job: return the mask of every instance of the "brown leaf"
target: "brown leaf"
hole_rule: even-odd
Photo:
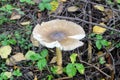
[[[57,58],[55,55],[51,60],[50,63],[55,63]]]
[[[68,12],[76,12],[78,9],[79,8],[75,6],[71,6],[67,8]]]
[[[24,25],[29,25],[30,23],[30,21],[25,21],[27,22],[22,22],[19,24]]]
[[[13,10],[10,20],[14,20],[22,18],[21,17],[21,16],[18,12],[14,11]]]
[[[24,60],[26,60],[23,54],[24,53],[16,53],[16,54],[12,56],[8,59],[6,60],[6,64],[9,65],[14,65],[18,62]]]

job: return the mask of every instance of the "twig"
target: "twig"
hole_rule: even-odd
[[[110,76],[101,70],[97,67],[91,64],[80,59],[79,59],[81,63],[87,64],[88,65],[94,68],[100,72],[104,75],[108,77],[109,78],[111,78],[111,76]],[[78,57],[80,57],[79,54]]]
[[[64,77],[60,78],[54,80],[59,80],[70,79],[70,77]]]
[[[97,67],[84,61],[82,60],[79,61],[93,67],[100,72],[109,78],[111,78],[111,76],[110,76],[101,70]]]
[[[82,19],[69,17],[61,16],[49,15],[50,16],[58,18],[66,19],[75,20],[82,21],[89,24],[96,25],[106,28],[110,30],[115,31],[120,33],[120,30],[119,30],[105,26],[106,25],[101,25],[96,23],[87,21]]]

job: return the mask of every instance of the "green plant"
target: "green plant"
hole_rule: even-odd
[[[3,11],[8,13],[12,13],[12,11],[14,8],[12,5],[8,4],[5,5],[0,8],[0,11]]]
[[[8,80],[8,78],[4,73],[3,71],[0,75],[0,80]]]
[[[20,2],[30,4],[35,4],[34,1],[30,0],[20,0]]]
[[[102,47],[103,46],[109,46],[109,42],[105,39],[103,39],[102,35],[98,34],[96,36],[96,40],[95,44],[98,49],[100,50]]]
[[[77,54],[73,53],[70,57],[72,63],[68,63],[66,67],[65,66],[65,71],[68,76],[71,77],[75,76],[77,72],[77,70],[80,74],[84,74],[85,68],[83,64],[77,63],[76,64],[76,60]]]
[[[22,74],[22,72],[21,74],[20,69],[17,69],[13,71],[13,75],[18,77],[23,75]]]
[[[47,61],[45,57],[48,55],[48,51],[45,49],[43,50],[39,53],[40,54],[33,52],[35,51],[28,51],[25,56],[28,60],[31,60],[36,62],[37,63],[36,66],[37,66],[39,70],[43,70],[43,68],[47,65]]]
[[[118,42],[115,46],[116,48],[120,48],[120,42]]]
[[[100,57],[99,59],[99,63],[102,64],[106,63],[106,62],[104,57]]]
[[[1,25],[6,22],[9,21],[8,18],[7,18],[4,16],[0,16],[0,25]]]
[[[1,34],[0,37],[0,45],[4,46],[9,45],[15,45],[16,44],[16,40],[14,38],[13,39],[11,35],[3,34]]]
[[[31,46],[32,48],[32,43],[30,42],[30,38],[32,26],[26,26],[26,28],[22,31],[15,31],[15,34],[14,35],[16,39],[19,46],[24,49],[30,49]],[[24,34],[22,33],[20,32],[24,32]]]
[[[50,10],[52,9],[52,7],[50,3],[49,4],[50,0],[42,0],[41,4],[40,2],[38,6],[41,11],[44,11],[45,9]]]

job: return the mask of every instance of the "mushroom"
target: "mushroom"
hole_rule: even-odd
[[[40,44],[49,48],[53,48],[56,47],[56,52],[57,62],[58,70],[57,68],[57,73],[60,74],[62,73],[62,54],[61,50],[66,51],[74,50],[74,49],[83,45],[84,43],[80,41],[79,40],[85,37],[85,32],[81,26],[73,22],[65,20],[55,19],[56,20],[52,20],[47,22],[42,22],[41,25],[37,24],[33,30],[33,34],[32,32],[34,38],[40,42]]]

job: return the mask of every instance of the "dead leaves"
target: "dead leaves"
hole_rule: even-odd
[[[104,6],[100,5],[95,5],[94,8],[98,10],[103,11],[105,10]]]
[[[79,9],[78,8],[77,6],[71,6],[67,8],[67,11],[70,12],[75,12]]]
[[[106,30],[107,29],[102,27],[95,25],[97,26],[93,26],[93,33],[100,34],[104,33]],[[100,25],[106,25],[104,23],[100,23]]]
[[[12,56],[8,59],[6,60],[6,64],[9,65],[14,65],[18,62],[23,60],[27,60],[26,59],[23,54],[24,53],[16,53],[16,54]]]
[[[8,55],[10,55],[12,49],[11,46],[4,46],[0,48],[0,54],[1,58],[8,58]]]

